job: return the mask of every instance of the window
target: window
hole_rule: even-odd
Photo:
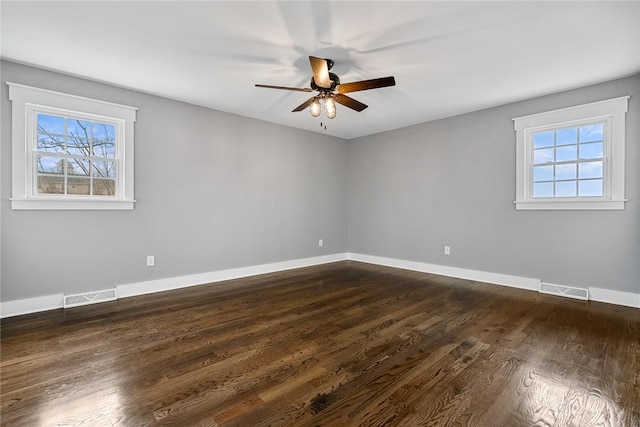
[[[514,119],[517,144],[516,210],[544,209],[624,209],[624,162],[625,140],[625,114],[628,108],[628,96]]]
[[[15,84],[9,83],[9,98],[12,102],[12,209],[133,209],[133,125],[135,118],[136,108]]]
[[[48,112],[38,111],[36,115],[37,128],[36,143],[36,182],[36,194],[90,195],[116,197],[116,187],[118,164],[116,153],[117,142],[115,136],[118,124],[91,121],[79,117],[61,116]]]
[[[532,198],[604,197],[604,167],[604,130],[605,122],[599,121],[594,123],[587,123],[580,126],[532,132],[533,150],[532,175]]]

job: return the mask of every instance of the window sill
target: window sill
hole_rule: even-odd
[[[516,210],[624,210],[624,204],[626,200],[600,200],[596,201],[574,200],[558,201],[515,201]]]
[[[14,210],[134,210],[135,200],[74,200],[54,198],[48,199],[19,199],[11,198],[11,208]]]

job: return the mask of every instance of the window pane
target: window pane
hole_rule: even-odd
[[[576,181],[566,181],[564,182],[555,182],[556,197],[576,197]]]
[[[555,176],[555,180],[561,180],[576,179],[576,168],[577,164],[567,164],[563,165],[556,165]]]
[[[67,158],[67,173],[71,175],[81,175],[88,176],[90,168],[89,165],[89,160],[85,159],[81,159]]]
[[[94,139],[98,139],[104,141],[115,141],[115,126],[111,124],[107,124],[95,122],[92,125],[92,134]]]
[[[51,134],[64,135],[65,123],[64,117],[42,114],[38,114],[37,117],[38,132],[44,134]]]
[[[58,153],[64,151],[64,137],[62,136],[46,134],[39,134],[37,144],[37,150],[43,152]]]
[[[554,131],[546,132],[537,133],[533,134],[534,148],[539,148],[550,147],[554,145]]]
[[[586,178],[603,178],[603,166],[602,168],[603,163],[601,160],[596,162],[587,162],[579,164],[579,178],[583,179]]]
[[[38,173],[57,174],[64,174],[64,159],[59,157],[38,156],[37,161],[37,169]]]
[[[553,183],[549,182],[551,183],[534,183],[533,186],[533,197],[536,198],[549,197],[553,197]]]
[[[577,143],[577,128],[567,128],[569,129],[564,129],[556,131],[556,145],[560,145],[575,144]]]
[[[598,124],[590,125],[580,127],[580,142],[582,143],[586,142],[603,141],[603,133],[604,127],[602,122]]]
[[[41,194],[64,194],[64,176],[44,176],[38,175],[37,180],[37,192]]]
[[[111,142],[98,141],[94,140],[93,143],[93,155],[97,157],[111,158],[115,158],[115,143]]]
[[[591,180],[579,181],[579,196],[593,197],[602,196],[604,195],[603,188],[603,179],[597,179],[595,180]]]
[[[533,178],[534,182],[547,181],[553,181],[553,166],[537,166],[533,168]]]
[[[581,144],[579,149],[580,151],[580,159],[590,159],[603,158],[603,145],[602,141],[597,143]]]
[[[88,156],[90,155],[89,146],[89,140],[84,138],[72,137],[67,137],[67,153],[73,155]]]
[[[104,178],[116,178],[116,167],[115,162],[109,161],[93,161],[92,175],[95,177]]]
[[[69,118],[67,121],[67,135],[80,137],[85,138],[90,138],[90,122],[76,119]]]
[[[542,164],[546,163],[551,162],[554,160],[554,150],[553,148],[549,148],[547,149],[538,149],[534,150],[534,163],[537,164]]]
[[[90,183],[90,178],[69,177],[67,180],[67,194],[82,195],[89,195]]]
[[[93,179],[93,195],[104,195],[111,196],[115,195],[115,180],[101,179]]]
[[[577,160],[577,145],[571,145],[569,146],[558,147],[556,150],[556,161],[560,162],[563,161],[573,161]]]

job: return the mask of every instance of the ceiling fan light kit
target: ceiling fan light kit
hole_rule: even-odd
[[[336,107],[335,102],[331,94],[324,93],[320,95],[313,97],[310,106],[310,114],[314,117],[319,117],[323,109],[322,105],[324,101],[324,108],[325,114],[327,118],[331,119],[335,118],[336,114]],[[301,111],[297,109],[293,111]]]
[[[336,106],[336,102],[358,112],[362,111],[369,106],[343,94],[347,93],[384,87],[395,85],[395,78],[392,76],[341,84],[339,77],[335,74],[328,71],[334,66],[334,61],[330,59],[326,59],[309,56],[309,60],[313,73],[310,83],[311,88],[298,88],[257,84],[254,86],[258,87],[305,92],[311,92],[315,91],[320,92],[291,111],[294,112],[301,111],[310,106],[310,112],[313,117],[317,117],[321,114],[323,102],[326,116],[329,119],[334,119],[337,113]]]

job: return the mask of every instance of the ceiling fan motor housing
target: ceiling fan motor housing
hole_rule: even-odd
[[[339,78],[335,73],[329,72],[329,77],[331,82],[331,86],[328,88],[321,87],[316,84],[313,77],[311,77],[310,85],[312,89],[322,92],[330,92],[334,91],[336,87],[340,84],[340,80]]]

